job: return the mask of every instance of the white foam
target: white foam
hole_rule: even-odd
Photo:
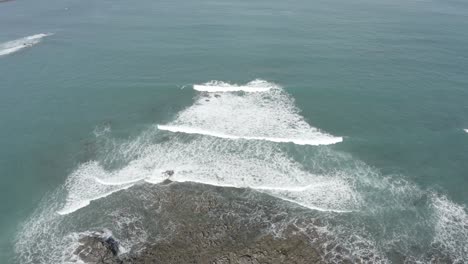
[[[283,199],[294,201],[310,208],[319,209],[323,211],[343,211],[356,210],[359,206],[359,199],[355,191],[347,180],[337,176],[329,175],[324,176],[311,174],[303,170],[300,164],[290,159],[277,148],[266,142],[259,141],[247,143],[240,141],[230,141],[209,137],[201,137],[188,142],[175,137],[174,139],[160,144],[155,144],[137,148],[141,152],[140,156],[119,169],[111,171],[106,170],[97,162],[90,162],[82,165],[68,178],[66,186],[68,193],[66,205],[58,212],[62,214],[73,212],[87,205],[93,200],[99,199],[119,190],[127,188],[138,182],[160,183],[169,177],[172,181],[181,182],[189,181],[213,185],[255,189]],[[168,176],[164,172],[168,170],[174,170],[174,175]]]
[[[77,254],[76,250],[81,244],[80,239],[86,236],[98,236],[106,238],[112,235],[111,231],[107,229],[107,227],[118,233],[124,231],[126,236],[118,237],[119,245],[119,254],[127,252],[127,249],[138,243],[146,241],[147,236],[145,230],[142,230],[140,215],[136,216],[124,208],[105,208],[104,216],[102,211],[95,212],[90,215],[85,214],[73,216],[62,216],[56,214],[57,200],[50,200],[40,205],[44,207],[38,209],[28,221],[22,225],[16,239],[15,248],[18,263],[58,263],[69,264],[84,263]],[[108,220],[96,219],[102,217],[108,217]],[[82,230],[101,230],[99,231],[84,231]],[[127,225],[133,225],[130,230]]]
[[[117,191],[131,187],[131,185],[129,186],[125,186],[124,188],[116,189],[112,191],[110,191],[101,195],[97,195],[90,199],[87,199],[83,198],[79,200],[71,202],[71,203],[66,205],[65,207],[58,211],[56,212],[60,215],[66,215],[74,212],[84,207],[88,206],[91,202],[92,201],[100,199],[108,196]]]
[[[104,124],[99,126],[98,127],[97,125],[93,131],[94,136],[98,138],[108,134],[111,132],[111,128],[110,124]]]
[[[62,263],[66,264],[70,263],[84,263],[72,253],[80,245],[79,241],[79,234],[70,230],[70,227],[64,227],[61,222],[62,217],[56,214],[56,201],[50,200],[45,203],[42,203],[42,207],[35,212],[21,227],[21,230],[16,238],[15,249],[17,256],[18,263]]]
[[[170,123],[158,126],[159,129],[168,131],[207,135],[229,139],[237,139],[264,140],[278,142],[290,142],[303,145],[325,145],[338,143],[342,141],[343,137],[335,137],[309,125],[299,113],[294,104],[294,100],[290,97],[276,84],[268,84],[272,87],[267,92],[239,94],[234,93],[210,94],[199,96],[194,104],[178,114],[177,118]]]
[[[111,186],[117,186],[131,184],[141,181],[143,179],[138,178],[134,179],[114,181],[110,180],[105,180],[95,177],[96,182],[100,183],[99,184]]]
[[[468,129],[464,129],[465,132],[468,133]]]
[[[131,187],[131,184],[123,184],[112,186],[102,185],[95,179],[101,177],[105,177],[109,174],[96,162],[89,162],[82,165],[73,173],[68,177],[65,186],[67,193],[66,201],[63,207],[57,211],[58,214],[63,215],[69,214],[90,204],[90,202],[107,196],[117,191]]]
[[[297,204],[303,207],[309,208],[309,209],[323,212],[327,212],[344,213],[349,213],[354,211],[352,210],[340,210],[336,209],[324,208],[319,207],[306,204],[293,200],[286,198],[279,197],[280,199],[293,203]]]
[[[446,196],[441,196],[433,195],[432,200],[432,205],[434,210],[435,224],[434,228],[435,234],[434,239],[434,243],[440,245],[439,248],[444,253],[450,256],[454,263],[464,263],[468,257],[468,215],[464,206],[453,203]]]
[[[10,54],[21,50],[25,48],[31,47],[36,44],[40,42],[43,38],[51,35],[53,35],[49,33],[45,34],[41,33],[43,34],[38,34],[26,37],[11,41],[3,43],[0,44],[0,56],[2,56]]]
[[[193,85],[193,89],[198,91],[209,92],[235,92],[239,91],[248,92],[264,92],[268,91],[273,88],[277,88],[277,85],[268,82],[263,80],[258,79],[248,83],[244,85],[231,84],[219,81],[211,81],[203,84],[197,85],[198,84]]]
[[[195,134],[211,136],[228,139],[235,139],[258,140],[262,140],[275,142],[282,143],[286,143],[290,142],[299,145],[328,145],[338,143],[343,141],[342,137],[337,137],[319,136],[313,139],[305,139],[283,138],[262,137],[242,136],[229,135],[221,133],[195,128],[181,126],[177,126],[157,125],[158,129],[173,132],[178,132],[190,134]]]

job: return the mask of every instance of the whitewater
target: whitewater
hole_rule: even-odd
[[[175,121],[162,125],[158,125],[159,129],[168,131],[206,135],[230,139],[236,139],[263,140],[277,142],[290,142],[301,145],[327,145],[342,142],[343,138],[330,135],[312,126],[299,114],[299,110],[294,105],[294,100],[284,92],[280,86],[263,80],[256,80],[243,85],[232,85],[218,81],[213,81],[203,84],[202,87],[208,87],[203,92],[192,106],[179,113]],[[199,90],[200,86],[194,85],[194,90]]]
[[[29,48],[41,42],[43,38],[53,35],[50,33],[40,33],[42,34],[38,34],[29,36],[11,41],[0,43],[0,56],[3,56],[11,54],[19,51],[23,49]]]

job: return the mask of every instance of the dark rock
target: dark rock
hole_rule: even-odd
[[[92,236],[82,239],[82,244],[75,252],[85,263],[118,264],[171,263],[214,263],[219,264],[228,263],[249,264],[272,263],[325,263],[322,258],[323,254],[321,246],[311,242],[321,240],[311,227],[306,234],[296,225],[313,225],[314,220],[308,211],[302,216],[304,209],[300,208],[292,209],[289,203],[271,198],[270,196],[246,189],[217,187],[191,183],[174,183],[169,184],[151,185],[140,185],[120,193],[120,196],[108,197],[100,202],[109,202],[105,207],[114,208],[125,201],[136,201],[135,205],[145,209],[144,212],[137,210],[147,218],[138,226],[129,225],[123,229],[144,229],[149,238],[130,247],[126,254],[115,254],[112,248],[118,248],[112,240]],[[118,233],[120,237],[133,232],[120,229]],[[276,226],[281,226],[280,236],[274,232]],[[295,219],[300,216],[301,221]],[[128,210],[135,209],[129,206]]]
[[[119,251],[119,243],[114,238],[110,237],[106,238],[102,236],[102,233],[95,233],[88,236],[82,237],[79,241],[81,245],[74,251],[74,254],[77,255],[80,259],[86,263],[99,263],[108,264],[121,263],[121,261],[116,257]]]
[[[108,237],[104,242],[105,242],[106,246],[110,249],[113,254],[113,255],[117,255],[119,250],[119,245],[118,241],[117,241],[113,238],[112,237]]]
[[[162,185],[167,185],[173,182],[169,179],[165,179],[161,184]]]
[[[174,170],[168,170],[164,172],[163,173],[163,174],[169,176],[169,177],[173,175],[174,175]]]

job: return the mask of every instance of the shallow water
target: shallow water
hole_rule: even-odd
[[[0,146],[0,189],[0,263],[13,263],[16,257],[27,258],[31,252],[24,252],[25,238],[39,238],[50,230],[38,228],[49,223],[63,224],[58,212],[80,215],[80,210],[72,212],[92,200],[141,181],[159,183],[164,177],[161,172],[174,168],[176,180],[251,188],[322,212],[339,211],[338,215],[329,220],[330,228],[337,236],[353,235],[364,238],[388,260],[397,263],[395,255],[404,254],[423,260],[431,245],[443,245],[437,250],[463,262],[467,257],[467,238],[468,134],[463,130],[468,128],[468,66],[468,5],[462,1],[296,1],[290,2],[250,1],[146,1],[130,4],[124,1],[68,1],[11,1],[0,4],[0,43],[6,43],[43,33],[52,34],[25,48],[0,56]],[[62,233],[50,237],[66,237],[71,234]],[[225,87],[240,91],[222,92]]]

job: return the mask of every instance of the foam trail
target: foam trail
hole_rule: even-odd
[[[198,91],[209,92],[234,92],[238,91],[249,92],[264,92],[268,91],[273,88],[277,88],[276,85],[263,80],[258,79],[248,83],[245,85],[241,85],[231,84],[219,81],[211,81],[204,84],[198,85],[197,84],[193,85],[193,89]]]
[[[294,105],[294,100],[283,91],[278,85],[264,81],[256,80],[266,86],[270,87],[268,91],[259,93],[229,93],[215,94],[209,93],[201,94],[193,105],[180,112],[175,120],[167,124],[158,125],[158,129],[177,132],[206,135],[230,139],[236,139],[263,140],[277,142],[290,142],[302,145],[326,145],[338,143],[343,141],[343,137],[336,137],[321,131],[307,123]]]
[[[38,34],[26,37],[11,41],[3,43],[0,44],[0,56],[8,55],[9,54],[22,50],[22,49],[31,47],[36,44],[37,44],[45,37],[52,35],[53,34],[47,33],[48,34],[40,33],[42,34]]]

